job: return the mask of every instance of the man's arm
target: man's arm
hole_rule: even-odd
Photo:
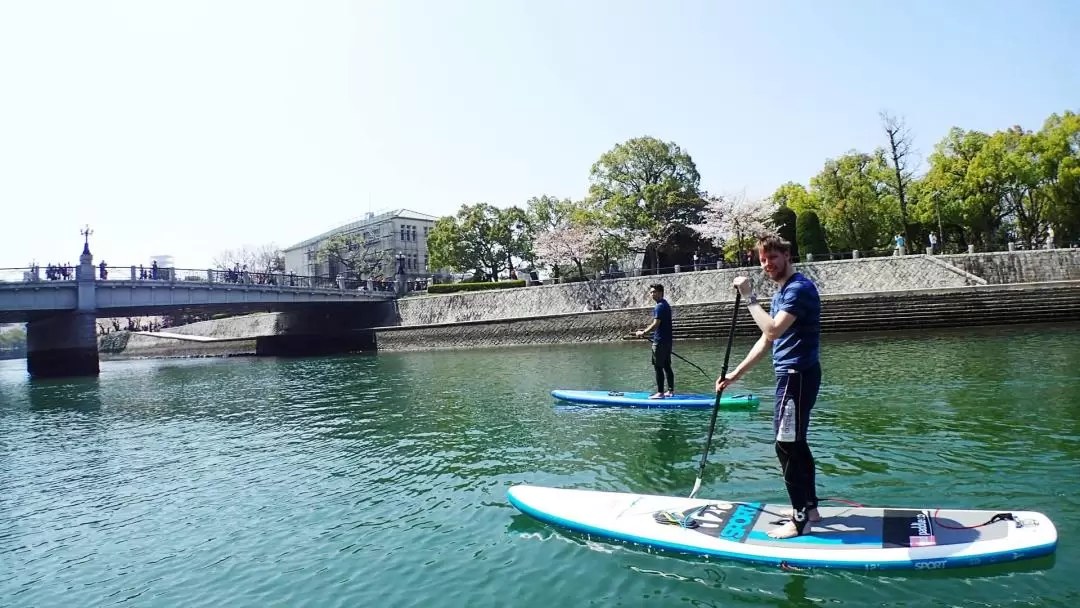
[[[748,305],[748,310],[751,314],[755,322],[762,332],[764,337],[770,342],[775,340],[781,336],[792,325],[796,318],[793,314],[785,310],[781,310],[775,318],[770,316],[757,302]]]
[[[653,318],[652,322],[645,328],[636,332],[637,336],[641,336],[648,332],[655,330],[659,326],[661,322],[658,318]]]
[[[796,318],[790,311],[793,306],[798,287],[794,287],[781,304],[781,309],[773,318],[756,302],[751,300],[751,286],[747,277],[737,277],[733,282],[743,298],[748,300],[748,310],[759,328],[768,341],[773,341],[780,337],[792,325]]]
[[[764,355],[768,350],[772,341],[767,339],[764,333],[754,345],[740,364],[732,371],[728,375],[729,383],[737,381],[740,378],[756,364]]]

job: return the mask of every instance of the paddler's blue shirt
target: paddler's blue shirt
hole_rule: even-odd
[[[808,369],[819,362],[820,322],[820,299],[815,284],[797,271],[773,296],[770,308],[770,315],[774,318],[783,310],[797,317],[791,326],[772,343],[772,353],[774,366],[777,372],[785,372],[789,369],[800,371]]]
[[[673,340],[672,323],[672,315],[670,306],[666,300],[662,298],[657,303],[654,309],[653,317],[660,320],[660,325],[653,331],[652,342],[658,344],[671,344]]]

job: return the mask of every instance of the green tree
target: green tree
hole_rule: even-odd
[[[1046,186],[1046,195],[1050,198],[1046,214],[1047,224],[1055,229],[1055,242],[1059,244],[1080,239],[1080,115],[1067,110],[1063,115],[1053,114],[1045,121],[1040,133],[1040,172]]]
[[[852,151],[836,159],[828,159],[821,173],[811,179],[811,188],[822,202],[820,216],[830,241],[835,249],[868,251],[884,245],[888,241],[890,227],[897,224],[887,202],[883,200],[881,177],[888,168],[883,155]]]
[[[503,210],[488,203],[463,204],[455,217],[446,217],[438,219],[428,237],[429,264],[435,268],[446,268],[459,272],[472,272],[478,276],[489,275],[496,281],[501,268],[513,271],[513,258],[525,259],[530,257],[531,240],[530,226],[525,211],[516,206]]]
[[[968,168],[990,137],[981,131],[965,131],[954,126],[945,137],[935,145],[934,151],[929,158],[929,169],[918,186],[919,194],[916,206],[916,219],[922,223],[937,224],[943,248],[948,240],[956,240],[961,247],[971,243],[988,243],[991,235],[997,228],[1005,214],[998,207],[997,201],[986,196],[978,184],[968,179]]]
[[[816,211],[808,210],[797,216],[796,225],[796,239],[798,243],[799,250],[806,254],[822,255],[830,252],[823,229]]]
[[[803,185],[795,182],[787,182],[779,187],[771,196],[772,203],[781,207],[788,207],[798,215],[810,210],[820,211],[821,207],[821,200],[811,192]]]
[[[791,243],[792,249],[791,253],[792,257],[798,259],[800,248],[797,241],[797,216],[796,212],[786,206],[778,206],[772,215],[772,223],[779,236]]]
[[[691,157],[676,144],[645,136],[631,139],[604,153],[592,167],[590,177],[589,201],[601,210],[607,217],[608,237],[611,241],[622,240],[621,244],[639,252],[662,247],[673,234],[676,225],[689,226],[700,222],[705,203],[699,191],[700,175]],[[659,263],[658,257],[653,257],[654,267]]]
[[[26,331],[21,327],[8,327],[0,326],[0,359],[7,359],[22,358],[26,356]]]

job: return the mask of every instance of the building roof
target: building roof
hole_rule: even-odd
[[[333,236],[340,234],[355,232],[365,227],[383,223],[396,218],[434,222],[439,219],[438,217],[402,208],[376,214],[367,213],[364,217],[349,222],[283,249],[283,252],[308,247]]]

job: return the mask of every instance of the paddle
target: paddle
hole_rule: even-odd
[[[685,362],[693,367],[703,374],[708,379],[712,380],[712,377],[700,367],[677,353],[673,352],[671,354]],[[644,340],[649,340],[649,337],[643,336],[630,335],[628,336],[624,336],[623,339]]]
[[[723,389],[716,391],[715,405],[713,409],[705,448],[702,455],[696,480],[692,491],[688,498],[694,498],[700,487],[708,453],[709,452],[721,399]],[[741,294],[736,290],[731,323],[729,331],[728,341],[720,378],[726,377],[728,369],[729,361],[740,303],[741,298]]]

